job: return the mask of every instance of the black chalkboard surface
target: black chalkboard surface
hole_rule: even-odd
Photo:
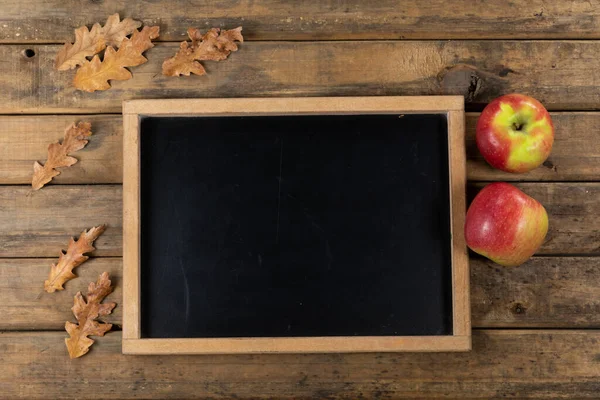
[[[141,318],[142,338],[233,337],[440,335],[452,333],[450,235],[447,121],[444,114],[423,115],[349,115],[225,117],[148,117],[141,120]]]
[[[462,97],[432,97],[139,100],[124,102],[124,209],[123,352],[134,354],[193,354],[287,352],[460,351],[470,350],[468,260],[463,232],[465,205],[464,106]]]

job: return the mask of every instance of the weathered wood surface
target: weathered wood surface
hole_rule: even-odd
[[[113,301],[122,304],[122,258],[92,258],[73,271],[78,277],[64,284],[65,290],[47,294],[43,289],[44,280],[47,279],[51,264],[57,261],[58,257],[51,259],[0,259],[0,314],[2,318],[0,322],[0,330],[63,330],[66,321],[75,322],[71,309],[74,295],[79,291],[86,295],[88,283],[96,281],[101,273],[107,271],[115,288],[114,292],[107,297],[106,302]],[[117,306],[110,315],[102,318],[105,322],[121,324],[122,312],[121,307]]]
[[[420,95],[453,94],[464,95],[470,109],[480,108],[495,97],[510,92],[518,92],[534,96],[552,110],[584,110],[600,108],[597,83],[600,79],[600,41],[481,41],[351,41],[329,42],[249,42],[242,45],[240,50],[221,62],[205,62],[208,75],[176,78],[162,76],[161,71],[162,60],[173,55],[178,47],[177,43],[161,43],[147,52],[149,62],[133,69],[133,80],[114,82],[112,89],[104,92],[88,93],[75,90],[72,85],[73,71],[61,72],[54,70],[53,62],[60,45],[40,45],[30,46],[36,55],[29,57],[23,52],[28,46],[18,45],[0,45],[0,74],[0,84],[3,88],[3,102],[0,113],[55,113],[66,112],[89,113],[120,113],[122,100],[141,98],[308,96],[389,95]]]
[[[203,27],[215,26],[230,27],[244,25],[244,35],[250,40],[308,40],[433,38],[438,39],[463,38],[600,38],[600,4],[597,0],[585,1],[566,1],[520,0],[508,2],[476,2],[468,0],[446,1],[442,0],[420,1],[383,0],[376,2],[349,0],[343,2],[314,0],[288,3],[284,0],[241,1],[171,1],[168,6],[160,2],[126,2],[119,0],[89,1],[73,3],[58,0],[44,1],[30,1],[2,0],[0,4],[3,14],[0,20],[0,42],[10,43],[29,42],[60,42],[71,39],[73,28],[104,21],[108,15],[118,11],[121,16],[143,20],[147,24],[158,24],[161,28],[161,40],[179,40],[189,26]]]
[[[600,258],[592,257],[534,257],[523,265],[512,268],[505,268],[481,257],[472,257],[470,262],[471,272],[471,293],[473,326],[481,328],[501,327],[522,328],[600,328],[600,262]]]
[[[77,121],[91,121],[93,134],[87,147],[73,155],[81,161],[68,169],[62,169],[63,173],[53,180],[52,184],[122,183],[122,118],[117,115],[85,115],[79,116],[54,115],[50,116],[0,116],[0,184],[30,184],[34,161],[44,162],[47,156],[47,145],[62,138],[64,130],[70,124]],[[544,166],[525,174],[510,174],[491,168],[480,155],[475,142],[475,127],[479,113],[467,113],[467,165],[468,179],[482,181],[500,180],[509,181],[595,181],[600,180],[600,145],[598,138],[600,123],[600,113],[590,112],[553,112],[552,116],[556,129],[555,145],[551,156]]]
[[[122,17],[141,19],[146,24],[158,24],[161,28],[161,40],[179,40],[189,26],[203,27],[215,26],[222,27],[244,26],[244,35],[250,40],[328,40],[351,39],[390,39],[537,38],[600,38],[600,4],[597,0],[585,1],[562,1],[524,0],[491,3],[460,0],[450,2],[439,0],[425,2],[417,0],[385,0],[374,3],[355,0],[341,2],[316,0],[297,2],[287,2],[283,0],[241,1],[172,1],[167,8],[163,2],[125,2],[118,0],[92,1],[73,3],[57,0],[20,2],[13,0],[2,0],[0,6],[4,14],[0,20],[0,42],[7,43],[38,42],[59,42],[70,40],[76,27],[105,21],[108,15],[118,11]]]
[[[4,186],[0,188],[0,257],[54,257],[67,246],[69,237],[77,235],[83,230],[103,223],[108,225],[108,229],[95,243],[97,249],[93,254],[97,256],[120,256],[122,252],[122,187],[115,185],[69,186],[54,185],[35,191],[23,186]],[[519,187],[542,203],[549,213],[550,225],[547,237],[538,254],[579,254],[600,255],[600,183],[518,183]],[[482,184],[471,185],[469,191],[472,196]]]
[[[79,235],[84,229],[103,224],[107,224],[107,229],[93,244],[98,248],[93,254],[97,256],[122,256],[122,187],[117,185],[89,186],[66,186],[54,185],[34,192],[30,187],[16,186],[0,186],[0,257],[58,257],[61,249],[66,249],[70,237]]]
[[[46,163],[48,145],[63,139],[65,130],[70,124],[82,121],[92,121],[92,135],[87,146],[83,149],[71,154],[80,161],[71,167],[59,169],[63,172],[52,180],[52,184],[71,183],[122,183],[122,120],[120,116],[105,115],[83,116],[54,115],[50,116],[0,116],[0,184],[31,184],[34,162]]]
[[[0,84],[2,88],[1,114],[89,114],[95,131],[87,148],[74,154],[80,161],[39,192],[31,192],[27,186],[0,186],[0,369],[0,397],[5,398],[261,398],[386,398],[413,397],[489,398],[563,397],[596,398],[600,392],[600,331],[588,328],[600,328],[600,273],[598,257],[572,257],[600,255],[600,148],[597,141],[600,113],[567,111],[600,110],[600,1],[518,0],[507,2],[456,0],[307,1],[289,2],[278,0],[141,2],[114,0],[72,2],[0,0]],[[548,238],[539,253],[563,257],[536,257],[517,268],[502,268],[477,256],[470,257],[473,324],[479,328],[585,328],[589,330],[475,330],[472,352],[463,354],[287,355],[186,357],[138,357],[121,355],[121,334],[116,331],[98,339],[88,356],[70,361],[64,347],[65,332],[17,332],[13,330],[60,330],[71,316],[72,296],[107,269],[117,286],[110,299],[121,302],[121,186],[122,175],[121,117],[102,113],[120,113],[123,99],[146,98],[462,94],[469,110],[477,111],[496,96],[510,92],[530,94],[545,103],[553,112],[557,133],[555,148],[546,165],[524,175],[507,175],[486,166],[472,141],[476,114],[467,117],[468,174],[469,180],[569,181],[564,183],[526,183],[517,185],[548,207],[551,224]],[[207,77],[167,78],[160,74],[161,61],[175,52],[178,43],[161,43],[147,53],[150,62],[132,70],[134,78],[102,93],[81,93],[71,87],[72,72],[58,73],[52,64],[61,42],[73,39],[73,28],[102,21],[115,12],[161,26],[161,42],[183,41],[187,27],[243,27],[247,42],[224,63],[206,62]],[[88,116],[64,115],[0,116],[0,185],[28,185],[33,161],[45,161],[47,144],[61,138],[66,125]],[[102,222],[110,227],[97,241],[96,257],[76,270],[79,278],[67,283],[65,292],[39,295],[50,266],[73,235]],[[107,321],[121,323],[119,304]],[[482,184],[470,183],[471,197]],[[36,55],[27,58],[24,49],[33,49]],[[38,259],[20,259],[16,257],[49,257]]]
[[[333,399],[427,397],[474,398],[512,397],[517,398],[567,397],[596,398],[600,390],[600,332],[595,330],[581,331],[515,331],[515,330],[474,331],[472,353],[337,354],[214,356],[121,356],[121,332],[112,332],[98,339],[87,356],[69,361],[64,344],[65,333],[57,332],[14,333],[6,332],[0,335],[0,360],[2,364],[0,387],[5,398],[181,398],[324,398]]]
[[[503,268],[479,257],[471,257],[472,322],[474,328],[598,328],[600,324],[600,257],[535,257],[525,264],[515,268]],[[50,266],[57,259],[0,259],[0,330],[63,330],[65,321],[73,319],[71,309],[75,293],[80,290],[84,293],[88,283],[96,280],[102,272],[108,271],[116,290],[106,299],[122,305],[122,260],[118,258],[93,258],[75,270],[79,278],[65,283],[65,290],[50,294],[42,293],[43,281],[47,276]],[[111,315],[104,317],[104,321],[120,325],[122,320],[122,308],[117,306]]]

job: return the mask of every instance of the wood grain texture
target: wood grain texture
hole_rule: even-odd
[[[600,331],[474,331],[472,353],[408,354],[337,354],[210,356],[141,356],[121,355],[121,334],[114,331],[98,339],[87,356],[75,361],[69,360],[64,344],[65,334],[60,332],[4,333],[0,336],[1,359],[0,386],[4,397],[47,398],[79,398],[83,392],[86,398],[287,398],[291,399],[326,398],[330,399],[426,397],[479,398],[512,397],[516,398],[537,397],[568,397],[576,394],[578,398],[596,398],[600,388],[598,377],[600,370]]]
[[[93,135],[85,149],[74,155],[81,161],[63,172],[50,184],[122,183],[122,139],[123,131],[121,115],[85,115],[79,116],[53,115],[51,116],[0,116],[0,184],[30,184],[34,161],[43,161],[47,154],[47,145],[53,141],[58,140],[67,126],[74,121],[88,121],[92,123]],[[468,179],[483,181],[501,180],[508,181],[600,181],[600,143],[597,139],[600,122],[600,112],[552,112],[552,118],[556,128],[555,143],[551,156],[543,166],[525,174],[510,174],[492,168],[484,161],[477,148],[475,141],[475,127],[479,113],[468,113],[466,118],[467,168]]]
[[[205,62],[208,75],[176,78],[161,75],[161,65],[164,59],[173,55],[178,47],[177,43],[161,43],[147,52],[148,62],[133,69],[133,79],[113,83],[112,89],[99,93],[86,93],[75,90],[72,85],[73,71],[61,72],[53,70],[54,58],[60,47],[56,45],[31,45],[36,55],[29,58],[23,54],[24,45],[0,45],[0,59],[7,60],[0,64],[0,80],[4,93],[0,114],[66,112],[89,113],[121,113],[121,100],[130,99],[218,97],[325,96],[414,95],[464,95],[470,109],[479,108],[501,94],[516,92],[534,96],[552,110],[583,110],[600,108],[596,82],[600,79],[600,41],[468,41],[351,41],[329,42],[250,42],[242,44],[239,51],[222,62]]]
[[[104,224],[108,225],[107,229],[94,243],[97,250],[90,254],[98,256],[122,256],[122,186],[65,186],[56,185],[46,187],[38,191],[32,191],[29,187],[15,186],[0,186],[0,257],[59,257],[61,249],[67,249],[70,237],[78,236],[85,229]]]
[[[600,268],[600,257],[535,257],[521,266],[513,268],[504,268],[475,255],[470,261],[471,273],[471,303],[473,328],[600,328]],[[108,300],[118,304],[113,313],[105,318],[106,322],[121,325],[123,309],[122,294],[123,287],[121,258],[92,258],[74,271],[79,277],[67,283],[64,291],[39,296],[51,263],[56,259],[0,259],[0,313],[3,317],[0,321],[0,330],[63,330],[65,321],[72,320],[73,295],[78,291],[82,290],[102,272],[108,271],[115,288]]]
[[[341,97],[293,97],[271,98],[227,98],[205,99],[161,99],[124,101],[123,106],[123,115],[174,116],[202,115],[217,116],[313,114],[373,114],[384,113],[445,114],[452,111],[460,111],[462,117],[464,113],[464,101],[462,96],[345,96]]]
[[[1,114],[120,113],[122,99],[144,98],[455,94],[464,95],[469,110],[479,110],[495,96],[514,91],[534,95],[554,110],[600,110],[600,41],[485,41],[477,39],[600,39],[600,0],[515,0],[508,2],[458,0],[304,1],[291,3],[279,0],[239,1],[155,1],[93,0],[77,2],[0,0],[0,44],[0,56]],[[121,256],[121,187],[49,186],[32,199],[26,187],[0,187],[0,257],[53,257],[46,259],[0,259],[0,357],[0,397],[5,398],[380,398],[422,397],[471,398],[511,397],[515,398],[598,397],[600,369],[599,330],[525,331],[475,331],[471,354],[294,355],[134,357],[121,355],[121,334],[115,331],[98,340],[87,357],[70,362],[64,344],[65,332],[1,332],[8,329],[63,329],[64,321],[71,319],[72,295],[79,285],[101,270],[109,270],[117,284],[112,300],[119,302],[122,294],[121,258],[92,259],[77,270],[81,278],[66,284],[66,291],[36,300],[50,264],[70,237],[93,225],[108,221],[110,230],[98,240],[96,254]],[[209,76],[170,80],[159,75],[163,59],[175,53],[177,44],[162,44],[148,52],[149,63],[133,70],[134,78],[104,93],[84,94],[71,88],[72,72],[59,74],[51,67],[60,45],[44,45],[72,40],[74,27],[101,21],[114,12],[162,27],[160,41],[181,41],[188,27],[243,26],[246,42],[227,62],[206,62]],[[471,253],[472,321],[477,327],[600,328],[598,257],[537,257],[517,268],[500,268]],[[598,130],[600,113],[552,113],[557,129],[554,151],[545,166],[523,175],[508,175],[488,167],[479,156],[473,139],[475,116],[467,116],[467,168],[469,180],[600,181]],[[551,230],[542,251],[548,254],[600,254],[599,213],[600,183],[520,184],[546,205],[551,215]],[[80,117],[56,115],[0,117],[0,184],[29,184],[34,160],[44,161],[47,144],[61,137],[64,127]],[[55,184],[116,183],[122,182],[121,117],[93,115],[94,134],[87,148],[75,155],[81,161],[56,178]],[[431,39],[436,41],[348,42],[251,42],[255,40],[356,40],[361,39]],[[118,324],[122,311],[120,303],[111,317]],[[469,186],[471,198],[481,184]],[[32,49],[36,55],[27,58],[23,50]],[[442,39],[468,40],[448,43]]]
[[[72,155],[80,161],[69,168],[60,168],[61,174],[54,178],[50,184],[79,183],[122,183],[122,124],[121,117],[100,115],[84,116],[54,115],[50,116],[0,116],[0,184],[31,184],[33,172],[33,165],[35,161],[44,163],[47,157],[47,149],[49,144],[61,140],[64,135],[64,131],[71,123],[80,121],[92,123],[92,134],[86,147]]]
[[[124,170],[123,201],[123,262],[125,267],[123,272],[124,280],[122,302],[124,311],[123,316],[124,323],[123,334],[123,339],[139,339],[141,335],[141,315],[140,298],[141,262],[140,258],[141,246],[140,237],[141,231],[140,208],[141,187],[140,182],[140,119],[138,114],[124,114],[124,133],[123,140],[124,156],[123,160]]]
[[[115,302],[119,304],[110,315],[102,318],[103,321],[120,325],[122,317],[121,297],[122,275],[122,258],[91,258],[73,271],[78,277],[65,284],[65,290],[52,293],[43,292],[43,283],[47,276],[51,265],[57,259],[0,259],[0,313],[3,317],[0,323],[0,330],[42,330],[46,329],[55,330],[64,330],[64,322],[69,321],[75,321],[71,309],[74,295],[80,290],[85,296],[88,283],[96,281],[101,273],[107,271],[116,290],[107,297],[106,302]]]
[[[0,5],[3,12],[0,28],[0,42],[8,43],[31,42],[60,42],[68,40],[73,36],[73,29],[81,25],[88,25],[105,20],[108,15],[118,11],[122,17],[141,19],[146,24],[161,25],[161,40],[180,40],[189,26],[205,28],[214,26],[228,28],[243,25],[245,38],[253,40],[401,39],[502,38],[600,38],[600,3],[596,0],[567,2],[563,1],[523,0],[490,3],[459,0],[449,2],[442,0],[422,1],[381,0],[377,2],[366,2],[358,0],[334,1],[311,0],[299,2],[287,2],[283,0],[241,1],[172,1],[167,8],[162,2],[127,2],[120,0],[91,1],[71,3],[58,0],[21,2],[14,0],[3,0]]]
[[[472,309],[474,325],[478,327],[561,328],[600,328],[600,259],[595,257],[535,257],[519,267],[505,268],[481,257],[473,257],[471,261],[471,277]]]
[[[122,256],[122,187],[117,185],[69,186],[53,185],[33,193],[28,187],[10,186],[0,187],[0,253],[0,257],[58,257],[59,249],[64,249],[70,236],[76,236],[84,229],[105,223],[109,226],[106,231],[95,243],[97,250],[91,254],[98,256]],[[538,254],[576,254],[600,255],[600,183],[518,183],[518,187],[541,202],[547,209],[550,220],[549,232]],[[483,184],[468,186],[471,199]]]
[[[459,111],[449,111],[448,116],[448,155],[450,162],[450,195],[451,207],[450,211],[451,227],[452,287],[453,335],[466,336],[470,341],[471,331],[471,307],[469,277],[470,279],[468,250],[464,233],[464,227],[466,215],[466,183],[467,185],[465,134],[465,115],[464,109]],[[471,349],[471,343],[467,349]]]
[[[235,338],[187,338],[135,339],[123,337],[122,350],[124,354],[147,355],[182,355],[247,354],[271,354],[348,353],[415,352],[462,352],[471,350],[471,330],[468,336],[453,335],[449,336],[353,336],[319,337]]]

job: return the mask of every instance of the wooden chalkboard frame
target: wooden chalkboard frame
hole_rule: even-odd
[[[123,244],[123,334],[122,351],[126,354],[221,354],[244,353],[329,353],[334,352],[467,351],[471,349],[471,335],[468,256],[463,231],[466,208],[466,170],[464,112],[464,100],[462,96],[417,96],[413,97],[352,97],[200,99],[132,100],[123,102],[124,141],[123,186],[124,239]],[[448,122],[449,175],[450,189],[453,331],[451,335],[429,336],[302,337],[272,338],[189,338],[163,339],[141,338],[140,305],[140,116],[221,116],[363,114],[409,114],[446,114]]]

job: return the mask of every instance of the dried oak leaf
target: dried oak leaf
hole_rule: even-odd
[[[97,322],[96,318],[110,314],[116,305],[116,303],[101,303],[106,296],[112,292],[108,271],[101,274],[96,283],[93,282],[89,284],[88,288],[87,301],[79,291],[74,297],[74,305],[71,309],[78,322],[78,325],[67,321],[64,327],[71,337],[64,339],[71,359],[85,355],[94,341],[88,337],[89,335],[102,336],[112,328],[112,324]]]
[[[206,73],[205,69],[199,61],[207,60],[218,61],[226,59],[232,51],[238,51],[238,46],[234,41],[243,42],[242,26],[234,29],[221,31],[219,28],[212,28],[206,34],[202,35],[198,29],[193,28],[189,28],[187,33],[192,42],[185,41],[180,44],[180,48],[174,57],[165,60],[162,67],[163,75],[170,76],[178,76],[183,75],[188,76],[192,73],[198,75],[202,75]]]
[[[43,166],[36,161],[34,164],[34,172],[32,180],[32,189],[38,190],[60,173],[56,168],[63,167],[68,167],[78,162],[78,159],[69,156],[69,154],[81,149],[89,142],[83,139],[92,135],[91,128],[91,123],[87,122],[81,122],[77,125],[73,124],[66,129],[64,138],[62,143],[53,143],[48,146],[48,158],[46,162]]]
[[[104,59],[100,61],[99,55],[95,55],[91,61],[85,61],[83,65],[78,69],[74,79],[74,86],[78,89],[84,91],[93,92],[97,90],[106,90],[110,88],[109,80],[129,80],[132,76],[131,72],[125,67],[133,67],[144,63],[148,60],[141,54],[154,46],[151,41],[159,36],[159,26],[145,27],[140,31],[135,30],[131,38],[125,38],[116,52],[112,46],[107,47],[104,55]]]
[[[119,13],[109,16],[103,28],[99,23],[94,24],[90,30],[85,26],[75,29],[75,41],[73,44],[69,43],[65,43],[64,47],[60,50],[56,57],[55,66],[56,70],[66,70],[74,68],[78,65],[83,65],[87,59],[105,49],[107,45],[118,47],[124,39],[142,25],[141,21],[136,21],[130,18],[120,21]]]
[[[93,243],[106,229],[106,225],[96,226],[87,231],[84,230],[77,241],[71,238],[66,252],[62,252],[57,264],[53,264],[48,278],[44,283],[44,288],[49,294],[58,290],[64,290],[63,284],[68,281],[76,277],[72,270],[86,261],[90,257],[82,255],[94,250]]]

